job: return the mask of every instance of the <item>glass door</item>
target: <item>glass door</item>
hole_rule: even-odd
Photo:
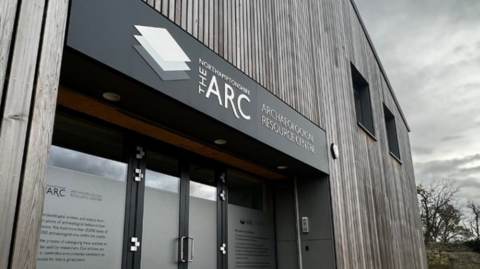
[[[192,244],[190,248],[190,255],[188,258],[190,262],[188,268],[192,269],[217,268],[217,254],[219,251],[217,248],[217,229],[219,225],[217,217],[217,204],[219,195],[217,188],[216,174],[215,170],[201,165],[191,164],[189,173],[190,177],[189,186],[189,202],[188,237]]]
[[[228,181],[227,183],[229,195],[228,200],[228,246],[229,250],[228,263],[228,269],[247,268],[276,268],[276,257],[275,226],[273,210],[271,189],[266,181],[238,171],[232,170],[228,170]]]
[[[221,232],[223,225],[221,221],[222,212],[220,203],[222,186],[218,179],[221,175],[221,171],[208,166],[191,163],[183,158],[177,158],[158,152],[165,152],[158,148],[153,147],[146,150],[145,161],[146,165],[145,174],[142,169],[140,173],[145,175],[144,184],[140,184],[144,198],[140,198],[143,202],[139,203],[142,213],[141,249],[140,268],[145,269],[192,269],[216,268],[219,263],[227,258],[219,257],[221,241],[223,237]]]
[[[174,269],[178,268],[178,255],[179,243],[178,236],[179,232],[180,208],[180,176],[179,163],[178,159],[152,151],[148,150],[146,156],[146,170],[144,187],[143,218],[142,247],[141,268],[146,269],[153,269],[157,268]]]
[[[123,135],[82,121],[57,115],[50,156],[45,193],[45,198],[36,268],[40,269],[71,268],[118,268],[122,266],[125,218],[125,208],[127,196],[127,186],[128,160],[125,148],[125,139]]]
[[[237,171],[230,170],[190,153],[129,133],[106,128],[103,123],[94,123],[61,114],[56,117],[48,174],[40,243],[36,268],[43,269],[69,268],[156,269],[185,269],[246,268],[250,267],[275,268],[275,247],[273,214],[270,191],[265,181]]]

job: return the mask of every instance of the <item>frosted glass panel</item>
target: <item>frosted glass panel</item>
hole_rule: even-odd
[[[195,246],[193,261],[188,264],[188,269],[213,269],[217,267],[217,237],[217,191],[214,170],[197,165],[191,165],[190,170],[190,185],[189,230],[189,236],[194,238],[194,248]],[[187,255],[190,260],[191,252]]]
[[[145,190],[144,207],[143,230],[142,252],[141,265],[141,269],[178,269],[178,255],[179,211],[179,184],[180,180],[178,176],[178,161],[173,158],[150,151],[147,154],[147,168],[145,182],[146,186]]]
[[[229,251],[228,262],[229,269],[250,268],[276,269],[275,254],[274,223],[272,214],[230,204],[228,207],[228,247]]]
[[[217,229],[216,206],[216,202],[200,198],[190,197],[190,209],[189,232],[190,237],[194,237],[194,245],[195,249],[194,254],[194,261],[189,264],[189,269],[195,269],[216,268],[217,264]],[[188,258],[190,258],[190,253],[188,253]]]
[[[246,268],[276,268],[275,255],[275,248],[274,225],[273,214],[271,208],[271,197],[268,185],[264,180],[235,170],[228,170],[228,179],[227,183],[228,191],[228,246],[229,252],[228,261],[229,269]]]
[[[127,164],[71,150],[53,146],[48,170],[46,192],[39,249],[36,268],[43,269],[69,268],[73,269],[88,268],[121,268],[123,239]]]

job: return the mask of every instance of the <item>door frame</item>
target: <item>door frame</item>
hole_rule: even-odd
[[[219,252],[222,244],[227,245],[227,215],[228,197],[226,185],[227,170],[227,166],[223,164],[209,159],[205,157],[176,147],[155,139],[131,131],[126,134],[129,148],[129,161],[128,176],[127,197],[125,226],[124,239],[124,247],[122,269],[139,269],[141,265],[142,246],[135,252],[130,251],[130,238],[137,237],[141,242],[143,238],[144,205],[145,193],[145,177],[139,183],[134,180],[135,169],[140,169],[142,174],[146,176],[146,161],[148,151],[153,151],[177,159],[179,163],[178,172],[179,182],[179,220],[178,241],[184,236],[189,236],[190,190],[190,173],[189,168],[192,163],[203,165],[215,171],[216,202],[216,213],[217,233],[216,231],[217,268],[227,268],[228,260],[228,253],[223,255]],[[190,262],[180,262],[180,244],[178,244],[178,269],[187,269]],[[141,159],[137,159],[136,156],[138,147],[141,147],[145,154]],[[221,201],[220,194],[223,190],[225,194],[225,200]],[[189,253],[187,250],[186,254],[188,257]]]

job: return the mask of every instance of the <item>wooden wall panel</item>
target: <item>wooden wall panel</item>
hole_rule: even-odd
[[[30,1],[10,1],[2,2],[1,27],[2,31],[1,50],[2,89],[4,89],[0,136],[0,242],[0,268],[34,268],[39,236],[45,184],[45,174],[48,157],[49,140],[53,126],[53,119],[59,75],[68,2],[67,0],[34,0]]]
[[[33,0],[31,1],[22,1],[19,6],[18,21],[15,26],[15,40],[12,46],[9,57],[10,72],[6,75],[10,78],[5,85],[4,111],[1,119],[0,144],[0,225],[0,268],[7,268],[14,224],[18,191],[24,154],[24,150],[29,120],[30,102],[32,96],[38,50],[45,2],[41,0]]]
[[[284,1],[267,0],[263,1],[237,0],[226,1],[220,0],[178,0],[174,2],[170,0],[161,0],[153,1],[147,0],[146,2],[172,20],[197,39],[278,96],[288,104],[298,110],[314,123],[319,124],[320,120],[318,110],[318,90],[315,83],[314,68],[312,56],[313,44],[310,38],[310,29],[303,26],[310,23],[308,4],[311,0],[297,1],[292,0]],[[173,20],[171,10],[177,10]]]
[[[50,0],[48,3],[40,53],[40,57],[36,79],[35,90],[29,130],[30,135],[26,146],[22,177],[22,187],[20,191],[20,202],[17,207],[17,216],[11,260],[11,268],[35,268],[38,245],[38,241],[42,219],[43,203],[45,195],[46,177],[56,104],[66,25],[69,0]]]
[[[2,106],[2,99],[4,87],[5,76],[7,71],[7,67],[10,49],[12,38],[14,32],[13,30],[18,0],[4,0],[0,5],[0,62],[0,109]]]
[[[198,23],[198,39],[312,121],[326,130],[328,143],[336,143],[340,146],[341,156],[339,160],[330,162],[330,176],[337,262],[338,268],[426,268],[424,248],[421,237],[421,229],[416,195],[412,161],[408,136],[409,129],[360,17],[353,2],[349,0],[270,0],[258,1],[240,0],[220,1],[223,5],[221,14],[215,9],[209,8],[214,0],[204,0],[203,11],[199,13],[198,20],[205,23]],[[357,125],[353,100],[350,63],[354,64],[370,84],[375,133],[373,138]],[[384,102],[396,117],[401,157],[401,163],[390,156],[385,128],[383,108]],[[182,17],[192,16],[184,12],[178,15]],[[221,43],[221,51],[215,42]],[[202,9],[202,0],[197,8]],[[222,32],[221,36],[211,33]],[[224,24],[218,25],[217,20]]]

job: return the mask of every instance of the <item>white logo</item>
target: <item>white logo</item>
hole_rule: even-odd
[[[180,80],[185,80],[190,78],[185,71],[191,70],[186,63],[191,61],[168,31],[166,29],[153,27],[135,25],[135,27],[141,35],[133,35],[140,44],[133,46],[137,51],[160,77],[163,81]]]

